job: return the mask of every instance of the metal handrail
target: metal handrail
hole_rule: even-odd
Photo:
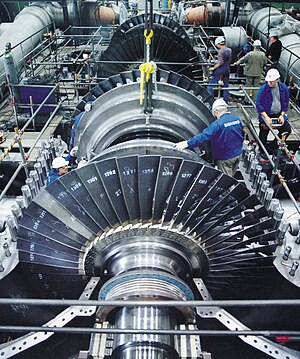
[[[242,335],[271,337],[286,336],[299,337],[300,331],[262,330],[237,330],[233,331],[227,330],[202,330],[194,329],[196,330],[166,329],[137,329],[107,328],[68,327],[31,326],[0,326],[0,332],[42,332],[46,333],[50,332],[57,333],[62,333],[86,335],[99,333],[102,334],[145,334],[168,335],[190,335],[213,336],[238,336]]]
[[[111,306],[116,307],[124,307],[143,306],[148,307],[154,305],[158,307],[215,307],[219,306],[224,307],[265,307],[270,306],[274,307],[283,306],[300,306],[300,299],[271,299],[249,300],[197,300],[187,301],[165,300],[160,301],[148,300],[93,300],[80,300],[60,299],[56,299],[10,298],[0,298],[0,305],[14,305],[12,304],[35,306],[33,305],[46,306],[70,306],[74,305],[79,306],[100,306],[107,307]]]
[[[274,162],[269,154],[267,150],[259,138],[249,118],[250,116],[242,104],[241,106],[240,106],[243,112],[246,122],[246,124],[251,133],[267,157],[274,171],[275,169],[276,171],[276,167]],[[276,174],[281,184],[284,188],[288,196],[291,200],[293,202],[294,206],[299,214],[300,214],[300,209],[299,204],[295,199],[286,182],[284,178],[280,173],[281,172],[275,171],[277,172],[273,174]],[[273,130],[271,126],[270,126],[264,118],[263,120],[265,124],[279,142],[283,143],[282,142],[281,140]],[[290,156],[289,152],[287,149],[285,144],[284,142],[284,147],[290,159]],[[299,170],[300,169],[298,164],[293,160],[293,163],[296,164],[296,168]]]
[[[24,42],[28,40],[32,37],[39,33],[45,29],[51,27],[49,26],[54,25],[54,21],[51,22],[47,25],[38,30],[37,31],[26,38],[22,40],[22,41],[11,47],[11,51],[12,50],[19,46]],[[1,53],[0,54],[0,58],[5,55],[5,52]]]
[[[51,114],[49,118],[43,127],[41,131],[35,141],[33,145],[28,152],[28,156],[31,154],[38,142],[41,137],[53,119],[57,112],[61,106],[64,100],[61,100],[57,105],[57,106]],[[20,163],[12,175],[9,181],[6,185],[0,195],[0,202],[4,197],[15,179],[21,170],[24,166],[23,163]],[[36,112],[40,110],[43,105],[43,102],[27,122],[23,128],[22,131],[24,131],[29,125],[33,120],[36,115]]]

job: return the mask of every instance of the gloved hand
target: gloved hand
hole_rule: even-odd
[[[84,159],[83,159],[78,163],[78,167],[76,168],[80,168],[84,166],[88,163],[88,161]]]
[[[77,157],[78,147],[79,146],[74,146],[70,151],[70,155],[73,157]]]
[[[180,141],[182,142],[177,142],[179,143],[175,144],[175,149],[178,150],[185,150],[183,149],[188,148],[188,144],[187,141]]]

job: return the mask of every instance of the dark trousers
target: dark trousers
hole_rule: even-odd
[[[273,154],[274,150],[278,149],[277,148],[277,141],[275,138],[269,146],[267,146],[267,139],[269,132],[269,130],[264,123],[260,122],[259,125],[259,130],[260,128],[259,134],[259,138],[270,154]],[[286,138],[290,135],[291,131],[291,127],[289,122],[286,120],[283,125],[277,128],[279,137],[281,138],[282,134],[286,132]],[[273,115],[270,117],[276,118],[280,117],[279,116],[279,115]]]
[[[218,82],[221,78],[221,75],[224,85],[224,87],[228,87],[229,83],[229,76],[228,74],[224,75],[219,74],[215,75],[213,74],[210,79],[209,83],[212,84],[217,84],[213,86],[208,86],[207,89],[209,93],[214,95],[216,97],[218,97],[217,91],[215,91],[215,94],[213,94],[214,90],[212,89],[215,87],[219,87]],[[223,98],[228,104],[229,92],[228,90],[227,90],[222,90],[223,92]]]

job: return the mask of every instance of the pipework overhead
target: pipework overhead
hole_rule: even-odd
[[[284,75],[284,79],[288,79],[290,73],[294,73],[294,82],[300,86],[300,25],[299,21],[286,14],[283,15],[278,9],[271,7],[272,8],[267,7],[254,11],[249,17],[249,25],[254,38],[260,39],[264,47],[268,48],[268,37],[270,32],[276,30],[278,37],[282,43],[283,47],[279,61],[280,65],[280,69]]]
[[[112,7],[107,7],[99,6],[97,2],[84,2],[79,9],[77,2],[68,1],[65,9],[58,3],[35,3],[25,8],[17,15],[12,23],[0,23],[0,54],[4,53],[7,43],[11,43],[12,49],[12,54],[17,70],[23,65],[22,58],[29,54],[38,44],[44,42],[43,34],[54,30],[54,22],[56,27],[66,28],[69,24],[78,25],[81,23],[86,26],[98,26],[101,24],[114,24],[125,21],[127,17],[127,11],[122,1],[117,5],[112,4]],[[4,73],[3,62],[1,59],[0,64],[0,75]],[[22,46],[14,47],[21,42]],[[0,80],[4,82],[4,75]]]

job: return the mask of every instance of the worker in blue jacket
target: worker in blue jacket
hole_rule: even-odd
[[[66,157],[56,157],[52,162],[52,167],[50,171],[49,172],[46,183],[46,187],[60,177],[69,171],[69,164],[73,165],[73,167],[76,163],[75,162],[77,156],[78,148],[79,147],[75,146]]]
[[[49,172],[46,183],[46,187],[51,183],[53,182],[61,176],[68,172],[68,167],[69,161],[66,159],[62,157],[57,157],[53,160],[51,169]]]
[[[78,127],[84,113],[87,112],[91,111],[92,107],[92,102],[94,101],[87,101],[87,102],[84,107],[84,111],[80,112],[74,119],[74,123],[72,127],[70,141],[69,148],[70,150],[74,147],[75,143],[75,139],[77,127]]]
[[[187,148],[193,148],[201,145],[210,140],[212,151],[212,156],[220,170],[229,175],[233,176],[237,171],[242,151],[243,137],[243,126],[239,117],[228,112],[228,104],[222,99],[218,99],[213,103],[212,112],[217,119],[199,134],[188,140],[179,142],[175,145],[175,149],[180,150]]]
[[[266,83],[259,89],[256,100],[256,108],[259,115],[259,137],[264,146],[271,152],[274,147],[277,148],[277,143],[276,138],[271,145],[272,146],[267,147],[267,138],[269,133],[269,129],[264,122],[265,121],[277,130],[280,137],[284,136],[285,140],[290,135],[291,131],[291,127],[287,119],[287,115],[289,100],[289,92],[287,86],[279,81],[280,77],[278,70],[273,68],[268,71],[265,78]]]

